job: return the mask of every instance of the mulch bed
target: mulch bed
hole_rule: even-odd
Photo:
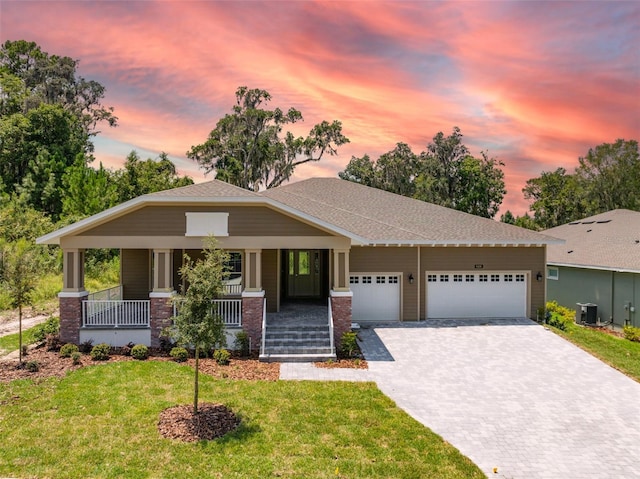
[[[335,368],[340,369],[368,369],[368,365],[366,360],[362,359],[340,359],[336,361],[317,362],[313,365],[318,368],[333,369]]]
[[[107,362],[128,361],[133,361],[133,357],[121,355],[111,355],[109,361],[93,361],[89,355],[83,354],[79,365],[74,365],[72,359],[60,357],[58,352],[52,351],[47,351],[43,348],[29,349],[28,355],[23,356],[23,362],[36,361],[40,370],[34,372],[17,368],[17,361],[7,361],[0,359],[0,382],[7,382],[18,379],[41,379],[51,377],[63,377],[69,372],[83,367],[102,364]],[[278,363],[263,363],[255,359],[232,358],[229,365],[223,366],[218,365],[213,359],[205,358],[200,360],[200,372],[207,374],[219,379],[244,380],[256,380],[277,381],[280,375]],[[173,360],[165,356],[152,356],[147,360],[168,361]],[[190,359],[185,363],[193,367],[195,363],[195,359]]]
[[[198,413],[194,415],[193,410],[193,405],[181,405],[168,408],[161,412],[158,424],[158,430],[161,435],[166,438],[179,440],[185,442],[193,442],[203,440],[212,440],[222,436],[236,429],[240,425],[240,420],[232,411],[222,404],[203,403],[198,405]]]

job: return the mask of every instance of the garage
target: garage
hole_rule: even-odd
[[[401,274],[397,273],[351,273],[350,278],[350,288],[352,292],[352,321],[356,322],[377,321],[399,321],[401,308],[400,293],[400,282]]]
[[[426,272],[427,319],[449,318],[512,318],[527,317],[527,274],[523,272],[461,272]]]

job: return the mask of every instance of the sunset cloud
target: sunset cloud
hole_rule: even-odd
[[[458,125],[474,155],[483,150],[503,161],[508,194],[502,207],[521,215],[528,207],[520,191],[528,179],[561,166],[571,171],[580,157],[596,144],[640,137],[640,32],[640,7],[635,2],[328,2],[203,2],[199,1],[65,2],[27,2],[5,1],[0,4],[0,40],[28,39],[36,42],[47,52],[79,58],[81,75],[101,82],[107,89],[105,104],[115,106],[119,127],[104,130],[96,140],[96,159],[116,168],[133,148],[146,158],[166,150],[181,171],[200,181],[204,175],[185,155],[192,145],[203,142],[217,121],[232,108],[236,88],[241,85],[269,90],[274,106],[299,108],[306,121],[294,129],[300,135],[322,120],[340,120],[351,143],[341,148],[338,156],[298,168],[294,180],[312,176],[335,176],[353,156],[377,156],[392,149],[397,142],[407,142],[419,153],[439,130],[448,133]]]

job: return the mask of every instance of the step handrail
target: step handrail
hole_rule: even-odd
[[[332,309],[331,298],[328,298],[328,323],[329,327],[330,345],[331,354],[335,355],[336,353],[335,349],[334,334],[334,327]]]
[[[266,310],[266,298],[264,298],[263,303],[263,312],[262,327],[261,348],[260,355],[264,355],[265,354],[266,344],[266,330],[267,324],[266,317],[267,319]]]

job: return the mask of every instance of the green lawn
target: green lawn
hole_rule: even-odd
[[[563,337],[630,377],[640,382],[640,343],[634,342],[613,336],[588,327],[583,327],[572,324],[569,324],[566,332],[552,327],[553,331]]]
[[[14,351],[18,350],[19,344],[19,337],[18,333],[14,333],[16,334],[12,334],[0,337],[0,357]],[[35,327],[23,330],[23,344],[26,345],[32,344],[35,340],[33,336],[34,330],[35,332]]]
[[[0,477],[53,477],[202,478],[206,477],[243,478],[484,478],[478,468],[442,439],[400,410],[371,383],[317,382],[258,382],[218,380],[201,375],[201,401],[222,402],[242,418],[241,428],[223,438],[211,442],[183,443],[161,438],[156,430],[159,413],[166,407],[192,401],[192,369],[175,363],[151,361],[113,363],[81,369],[62,379],[51,379],[34,384],[30,380],[0,384],[0,434],[2,449],[0,456]]]

